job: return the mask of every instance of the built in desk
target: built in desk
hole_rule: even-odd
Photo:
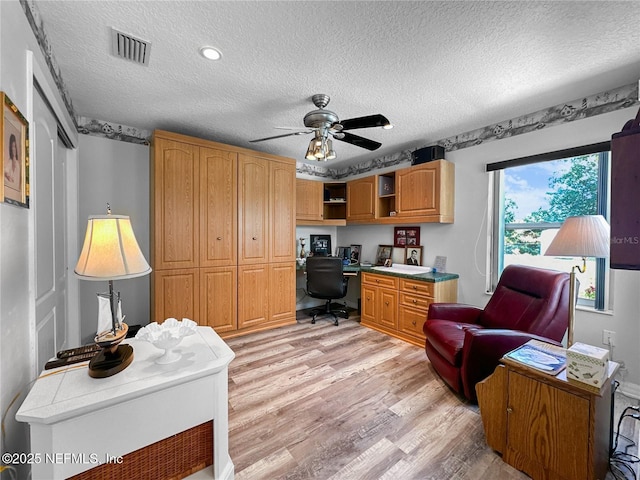
[[[32,463],[32,479],[37,480],[64,479],[110,462],[115,463],[130,460],[125,455],[135,452],[199,426],[213,424],[213,478],[218,479],[233,479],[234,467],[228,452],[228,366],[235,354],[210,327],[198,327],[196,334],[187,337],[174,349],[182,354],[181,359],[171,364],[159,365],[154,360],[164,353],[149,343],[131,338],[126,340],[134,348],[134,359],[131,365],[121,372],[108,378],[96,379],[88,375],[86,363],[44,371],[35,383],[15,416],[18,421],[30,423],[31,457],[41,459]],[[171,451],[175,457],[189,456],[191,451]]]

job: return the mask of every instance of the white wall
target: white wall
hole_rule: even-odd
[[[15,413],[29,390],[33,379],[35,311],[33,263],[34,241],[33,210],[0,203],[0,409],[4,422],[5,434],[0,439],[0,451],[5,452],[29,452],[28,425],[15,421]],[[57,90],[18,0],[0,1],[0,89],[6,93],[30,123],[32,119],[33,98],[32,79],[35,74],[46,93]],[[29,470],[28,465],[17,466],[17,478],[27,478]],[[59,94],[48,99],[59,113],[61,104]],[[71,118],[65,113],[60,113],[61,120],[68,129]],[[38,159],[31,156],[31,163],[36,163]],[[71,131],[70,135],[74,141],[75,134]],[[69,205],[72,210],[76,205]]]
[[[150,262],[149,233],[149,146],[127,143],[89,135],[79,135],[78,248],[82,248],[88,217],[92,215],[106,215],[106,203],[110,204],[113,215],[130,215],[133,230],[145,258]],[[149,323],[150,313],[150,275],[138,278],[114,282],[114,291],[121,291],[123,314],[128,325],[145,325]],[[96,332],[97,312],[97,304],[96,293],[108,291],[107,282],[78,281],[80,308],[81,336],[83,344],[92,342]]]

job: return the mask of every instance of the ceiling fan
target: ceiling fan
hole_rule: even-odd
[[[304,117],[303,123],[307,129],[290,133],[263,138],[249,141],[253,143],[291,136],[314,133],[314,138],[310,141],[305,158],[309,160],[325,161],[337,158],[333,149],[332,138],[372,151],[380,147],[381,143],[344,131],[363,128],[381,127],[385,129],[394,128],[387,118],[379,114],[349,119],[340,121],[337,115],[333,112],[325,109],[331,98],[325,94],[314,94],[311,99],[317,109],[307,113]]]

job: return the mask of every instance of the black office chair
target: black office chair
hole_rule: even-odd
[[[347,293],[348,278],[343,276],[343,262],[341,258],[333,257],[312,256],[307,258],[306,263],[306,282],[308,295],[314,298],[325,299],[327,303],[323,306],[315,308],[309,313],[312,317],[311,323],[315,324],[316,316],[324,314],[333,316],[335,325],[339,325],[337,314],[348,319],[348,312],[344,309],[338,309],[332,310],[331,305],[331,300],[340,299],[345,297]]]

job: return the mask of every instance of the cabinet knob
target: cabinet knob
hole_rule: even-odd
[[[413,285],[413,289],[416,290],[417,290],[418,286],[417,288],[417,285]]]
[[[415,328],[416,324],[416,321],[414,321],[416,320],[412,321],[412,324]]]
[[[215,239],[219,240],[222,240],[222,237],[218,237]]]
[[[257,240],[257,237],[252,237],[252,240]]]
[[[386,301],[385,304],[386,305],[388,306],[389,305],[389,301]]]
[[[419,302],[415,299],[412,300],[414,304],[417,304]]]
[[[506,413],[512,413],[513,411],[512,407],[507,407],[506,411],[508,412]]]

